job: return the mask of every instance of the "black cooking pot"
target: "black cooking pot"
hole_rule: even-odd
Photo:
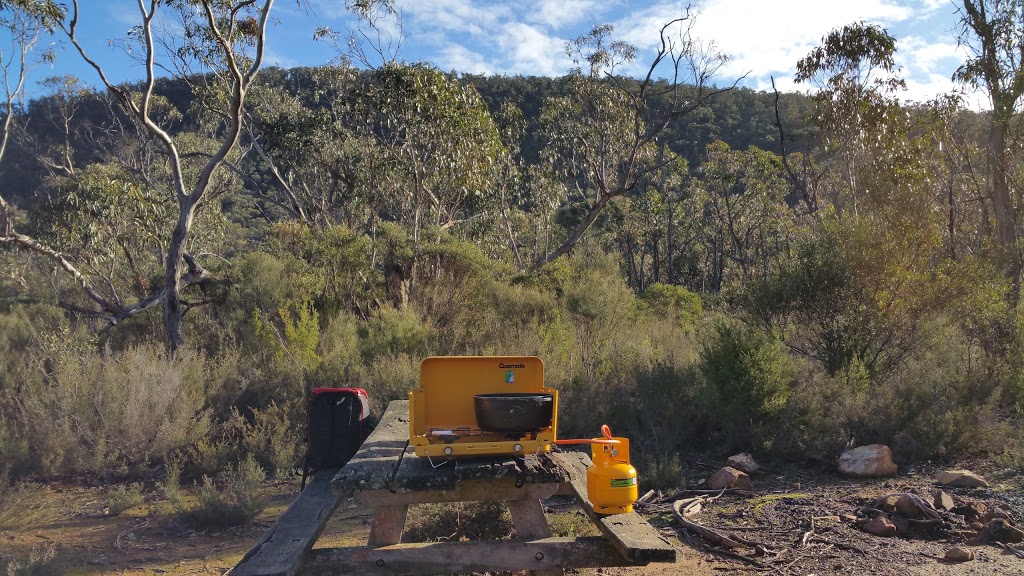
[[[549,393],[491,393],[474,395],[474,400],[477,423],[481,430],[491,432],[507,434],[517,434],[536,433],[551,426],[553,414],[553,396]]]

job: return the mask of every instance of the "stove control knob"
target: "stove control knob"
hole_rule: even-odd
[[[517,444],[514,445],[513,448],[515,452],[521,452],[522,450],[522,445],[517,443]]]
[[[447,455],[451,455],[453,451],[451,447],[445,447],[444,450],[444,454]]]

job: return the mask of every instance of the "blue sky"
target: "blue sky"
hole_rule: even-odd
[[[833,0],[704,0],[693,4],[697,11],[696,36],[715,45],[733,58],[721,71],[719,83],[727,83],[746,73],[745,85],[755,89],[769,89],[772,75],[782,90],[805,90],[792,82],[796,61],[820,42],[821,37],[834,28],[860,19],[883,26],[898,39],[898,61],[909,88],[904,98],[921,101],[955,88],[949,78],[965,56],[956,43],[957,5],[950,0],[860,0],[841,2]],[[663,24],[685,13],[687,4],[676,1],[574,0],[521,0],[513,3],[482,0],[398,0],[404,35],[392,27],[393,39],[402,38],[399,59],[430,62],[442,69],[483,74],[562,76],[572,64],[564,54],[564,42],[588,31],[594,24],[614,24],[616,35],[641,49],[631,72],[638,74],[645,70]],[[313,31],[320,25],[343,31],[351,30],[355,21],[345,10],[343,0],[308,0],[308,7],[298,8],[295,0],[277,0],[274,11],[276,24],[269,30],[267,64],[284,67],[327,64],[335,54],[330,46],[313,41]],[[107,68],[114,81],[134,80],[142,77],[142,68],[126,56],[116,41],[140,20],[136,0],[82,0],[81,36],[90,54]],[[71,73],[96,86],[96,74],[84,66],[77,54],[65,45],[54,67],[35,70],[33,77]]]

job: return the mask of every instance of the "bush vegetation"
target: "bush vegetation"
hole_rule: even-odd
[[[63,91],[16,109],[9,155],[0,166],[16,196],[3,199],[0,260],[0,492],[19,481],[80,473],[141,480],[152,467],[165,467],[164,495],[180,502],[179,484],[201,483],[198,521],[240,522],[260,512],[257,484],[267,475],[286,475],[300,463],[306,405],[315,386],[365,387],[377,414],[416,386],[419,362],[427,355],[537,355],[545,361],[547,384],[560,390],[560,435],[595,436],[603,423],[631,439],[635,460],[650,469],[652,487],[682,481],[686,453],[749,450],[757,456],[829,460],[846,444],[889,443],[904,462],[994,455],[1018,467],[1024,441],[1024,360],[1019,223],[999,220],[1021,210],[977,195],[1001,182],[979,182],[987,119],[941,102],[904,107],[888,81],[865,85],[862,79],[893,71],[892,53],[843,54],[842,34],[887,34],[862,23],[843,29],[799,66],[804,80],[820,79],[820,96],[772,95],[734,89],[666,125],[676,91],[666,81],[650,87],[624,77],[607,83],[601,67],[614,61],[609,27],[577,42],[580,59],[596,68],[557,80],[458,78],[421,63],[360,71],[336,67],[264,71],[245,108],[246,137],[258,154],[229,153],[233,169],[216,170],[187,237],[181,308],[185,345],[168,336],[159,313],[177,186],[193,180],[225,118],[203,112],[223,100],[216,91],[196,95],[183,80],[162,80],[154,99],[186,161],[181,171],[170,170],[166,146],[133,130],[94,131],[128,122],[101,93]],[[785,158],[758,147],[778,144],[778,120],[799,134],[801,152]],[[453,534],[465,528],[463,511],[438,510]],[[128,491],[112,495],[113,510],[132,500]],[[520,92],[533,102],[517,111]]]
[[[592,242],[536,276],[521,276],[488,262],[450,263],[464,277],[457,289],[462,307],[440,301],[444,285],[416,284],[405,309],[383,302],[367,314],[321,308],[301,286],[321,286],[320,274],[301,258],[285,254],[244,255],[224,305],[196,312],[190,337],[203,345],[181,350],[172,358],[159,345],[139,343],[156,327],[143,323],[122,330],[139,332],[119,347],[108,341],[100,347],[89,331],[42,305],[13,305],[0,313],[2,358],[0,457],[14,479],[80,472],[131,474],[153,465],[168,465],[167,494],[182,481],[202,483],[199,517],[243,519],[259,511],[252,483],[258,469],[285,475],[301,461],[305,406],[312,386],[339,385],[367,388],[375,413],[416,386],[419,360],[431,354],[536,354],[545,360],[548,384],[561,390],[560,432],[564,436],[594,436],[602,423],[633,439],[635,458],[651,471],[650,486],[668,485],[684,476],[678,455],[694,451],[752,450],[765,456],[830,459],[848,441],[891,443],[900,459],[951,459],[978,453],[1008,454],[1019,438],[1012,422],[1019,418],[1021,369],[997,349],[1018,345],[997,323],[998,303],[965,319],[952,309],[938,309],[916,322],[913,340],[900,350],[871,343],[857,332],[864,322],[874,323],[870,335],[901,319],[871,313],[860,289],[838,290],[835,271],[824,273],[800,251],[768,281],[708,302],[682,287],[654,284],[638,296],[625,282],[618,259]],[[799,300],[786,303],[771,295],[795,282],[803,286]],[[815,282],[828,286],[824,296],[813,292]],[[860,321],[840,305],[874,319]]]

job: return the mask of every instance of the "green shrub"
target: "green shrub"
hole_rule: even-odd
[[[297,418],[293,417],[288,410],[273,403],[264,409],[253,408],[252,422],[246,425],[243,431],[242,446],[255,457],[258,462],[270,469],[275,477],[285,474],[296,465],[299,456],[302,426]]]
[[[682,286],[654,283],[644,291],[642,299],[646,306],[655,313],[678,319],[681,325],[685,327],[693,328],[703,315],[701,297]]]
[[[401,310],[390,307],[385,307],[376,311],[365,326],[362,341],[362,358],[369,363],[381,356],[395,356],[402,354],[421,358],[427,355],[430,347],[431,335],[430,328],[420,318],[417,312],[409,308]]]
[[[563,512],[555,512],[546,514],[547,518],[553,537],[576,537],[599,536],[600,532],[586,514],[579,510],[574,510]]]
[[[205,476],[199,490],[197,507],[190,514],[193,522],[200,527],[223,527],[245,524],[253,520],[265,508],[265,502],[258,491],[267,477],[253,456],[248,456],[235,466],[229,468],[215,483]]]
[[[701,370],[705,380],[702,400],[706,410],[705,414],[713,430],[723,435],[725,443],[735,448],[747,447],[749,442],[765,439],[764,432],[771,429],[777,416],[787,407],[795,374],[790,361],[778,342],[755,329],[721,321],[715,324],[711,335],[702,352]]]
[[[975,357],[971,350],[972,344],[954,325],[930,330],[932,335],[912,354],[888,375],[871,380],[865,369],[853,366],[832,376],[813,372],[801,376],[779,448],[797,456],[830,459],[851,439],[857,444],[883,443],[891,446],[898,461],[933,459],[949,461],[968,456],[1003,452],[1021,436],[1003,415],[1004,383],[995,367],[982,357]]]
[[[56,547],[51,544],[32,548],[29,558],[23,563],[11,556],[0,555],[0,576],[59,576],[65,573],[65,569],[56,558]]]
[[[637,461],[636,466],[638,472],[639,488],[641,494],[651,489],[675,490],[685,486],[684,468],[682,458],[677,454],[651,453]]]
[[[365,379],[358,384],[367,390],[370,399],[372,412],[377,415],[381,415],[389,402],[393,400],[407,399],[409,392],[417,387],[419,376],[419,368],[422,358],[402,353],[394,356],[382,356],[373,360],[365,370]]]
[[[142,485],[138,483],[133,483],[127,486],[120,485],[108,490],[105,495],[106,507],[111,515],[118,515],[136,506],[141,505],[144,501],[142,493]]]
[[[121,354],[71,353],[57,347],[47,361],[51,369],[46,381],[27,381],[9,421],[16,431],[27,439],[35,461],[31,471],[45,474],[111,470],[163,461],[177,450],[194,444],[208,434],[210,427],[206,388],[209,363],[207,358],[189,349],[181,349],[172,360],[160,344],[147,347],[133,348]]]
[[[164,479],[159,485],[161,495],[168,501],[175,512],[181,512],[184,508],[184,495],[181,489],[181,465],[175,460],[171,460],[166,464],[164,474]]]

